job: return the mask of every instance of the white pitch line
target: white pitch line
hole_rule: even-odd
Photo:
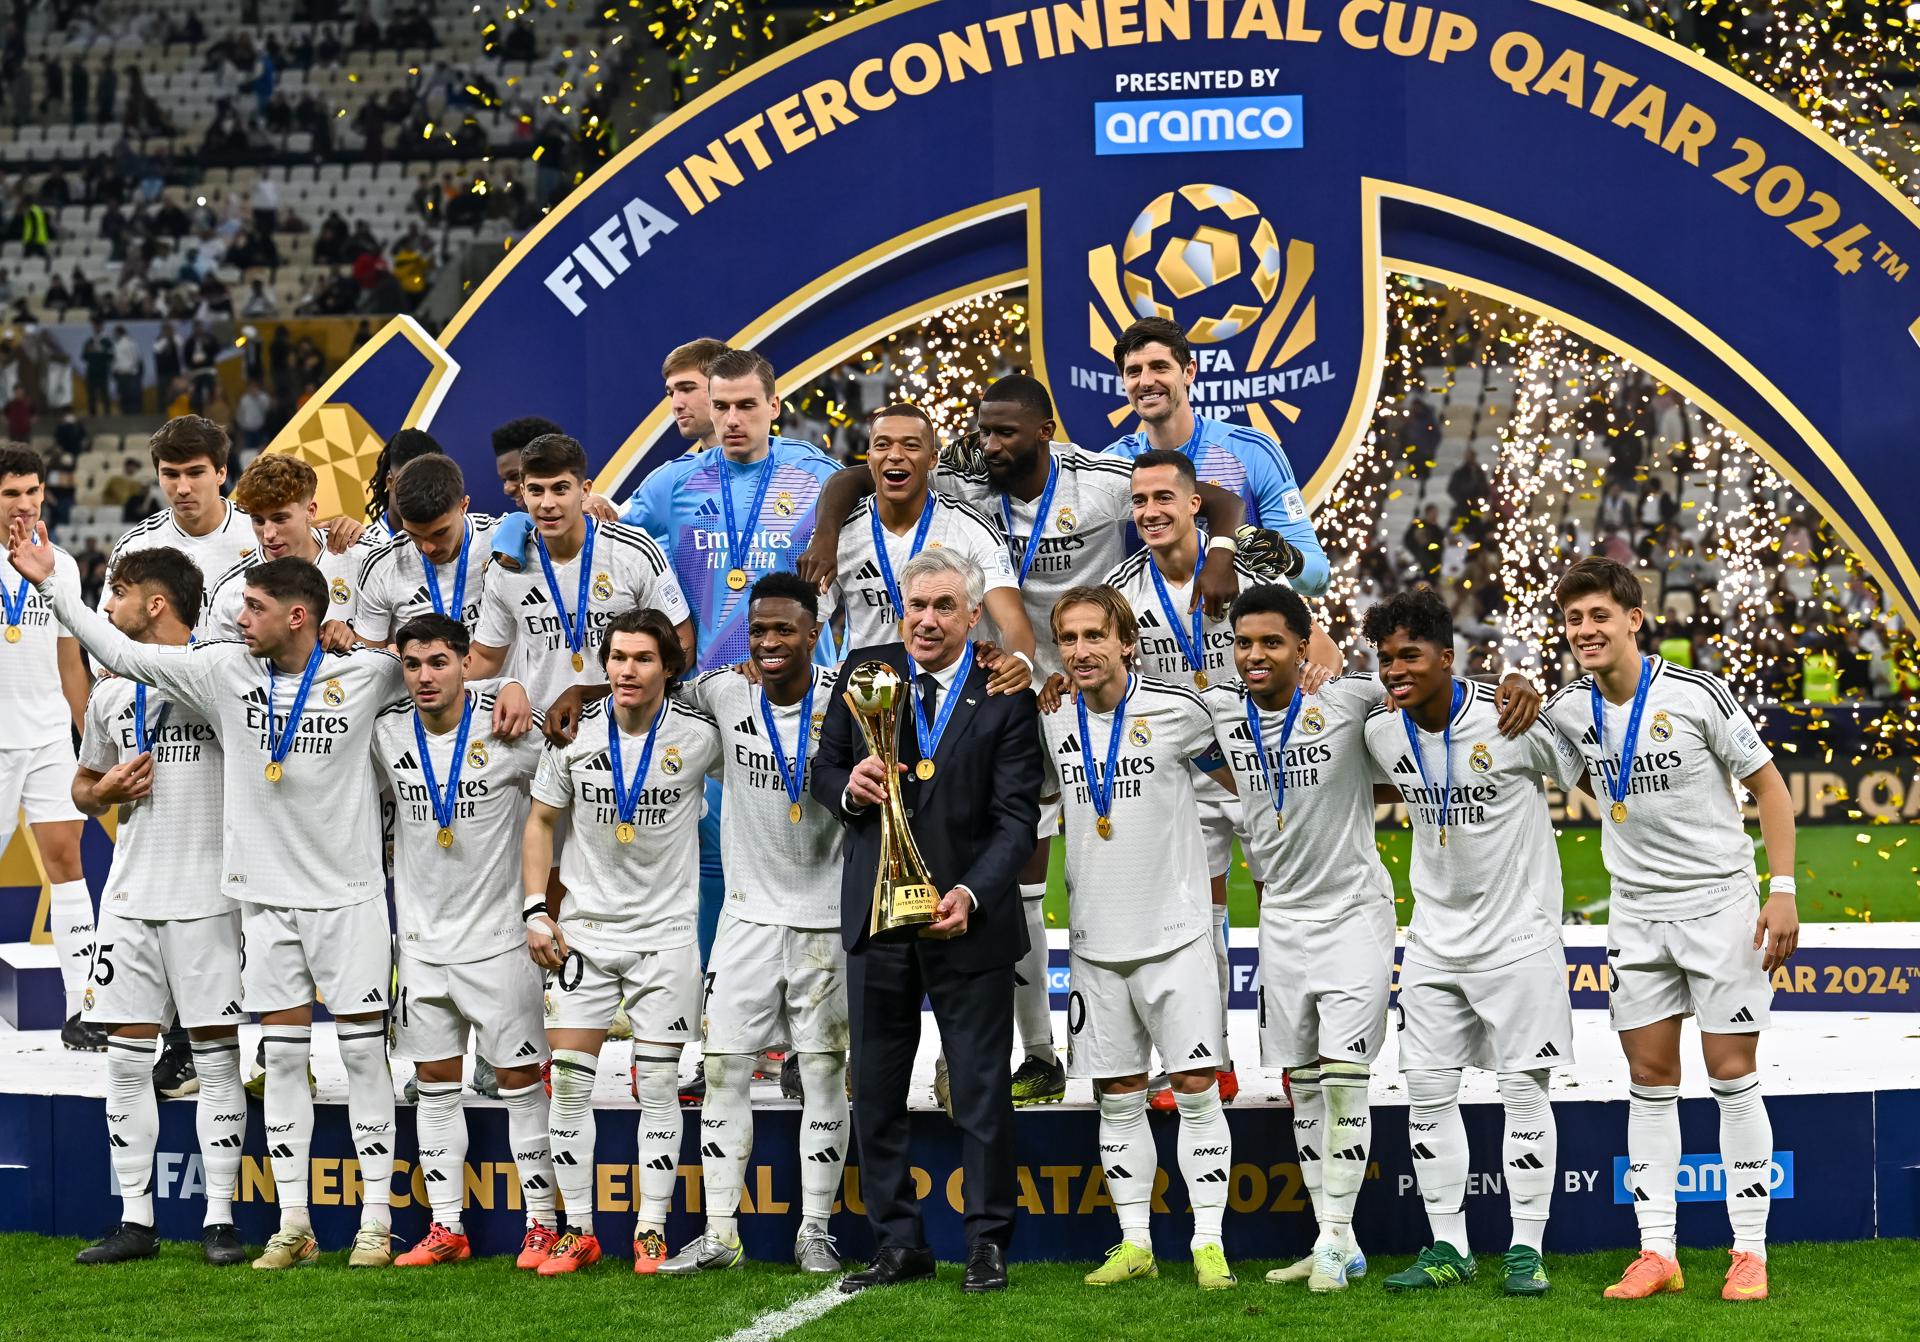
[[[771,1342],[806,1324],[855,1297],[850,1294],[841,1293],[836,1280],[818,1292],[779,1309],[763,1312],[741,1329],[727,1336],[720,1342]]]

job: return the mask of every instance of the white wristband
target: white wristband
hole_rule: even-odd
[[[1031,658],[1022,652],[1010,649],[1008,654],[1019,660],[1028,668],[1030,675],[1035,673],[1035,669],[1034,664]]]
[[[521,915],[523,923],[529,922],[536,917],[549,917],[544,893],[536,895],[529,893]]]
[[[1769,895],[1782,894],[1792,897],[1797,893],[1796,879],[1791,876],[1777,875],[1769,877],[1768,886]]]
[[[1237,553],[1237,539],[1229,535],[1212,536],[1207,543],[1207,550],[1223,549],[1230,553]]]

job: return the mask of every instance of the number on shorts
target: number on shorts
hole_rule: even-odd
[[[1086,1016],[1086,1003],[1083,994],[1077,990],[1070,991],[1067,1010],[1067,1017],[1070,1035],[1077,1035],[1084,1027]]]
[[[709,971],[704,974],[704,984],[702,996],[702,1014],[707,1014],[710,1008],[710,1003],[717,973]]]
[[[109,985],[114,979],[115,971],[108,954],[114,949],[114,943],[97,943],[94,948],[92,970],[89,978],[95,985],[103,987]]]
[[[584,959],[579,951],[570,951],[557,973],[556,980],[562,991],[570,992],[579,988],[584,976]],[[572,981],[568,982],[568,972],[572,969]]]

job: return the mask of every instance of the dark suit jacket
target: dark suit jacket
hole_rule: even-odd
[[[900,782],[914,839],[940,894],[965,884],[977,900],[965,935],[947,940],[925,939],[917,943],[923,953],[940,953],[965,972],[1016,963],[1029,947],[1016,879],[1033,850],[1044,776],[1034,693],[988,696],[986,671],[977,664],[951,692],[961,695],[935,753],[936,775],[921,783],[910,769],[921,758],[910,703],[901,705],[897,755],[910,768]],[[849,951],[863,950],[879,848],[879,807],[844,812],[841,801],[852,767],[869,753],[844,697],[851,670],[867,660],[885,661],[899,671],[912,692],[906,647],[899,642],[852,650],[845,660],[826,713],[810,783],[812,795],[846,824],[842,897],[843,939]]]

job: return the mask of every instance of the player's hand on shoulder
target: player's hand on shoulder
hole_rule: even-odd
[[[589,493],[583,505],[586,514],[601,523],[616,523],[620,521],[620,513],[610,499],[598,493]]]
[[[519,682],[509,680],[501,684],[496,691],[491,728],[495,734],[506,740],[516,740],[525,735],[533,727],[533,711],[525,689]]]
[[[528,920],[526,926],[527,944],[530,956],[537,965],[546,969],[559,969],[567,958],[569,951],[562,932],[549,916],[541,913]]]
[[[323,623],[320,633],[320,644],[327,652],[336,653],[351,651],[360,641],[350,625],[343,621],[331,620]]]
[[[546,740],[557,746],[565,746],[573,742],[577,733],[580,716],[586,701],[583,687],[575,685],[561,692],[545,712],[544,727]]]
[[[1308,695],[1316,694],[1336,676],[1335,669],[1314,661],[1304,661],[1300,664],[1299,681],[1301,690]]]
[[[1056,672],[1049,675],[1036,692],[1037,706],[1039,711],[1044,714],[1051,714],[1067,701],[1070,695],[1070,683],[1063,673]]]
[[[114,766],[103,774],[95,785],[95,797],[101,804],[120,805],[141,801],[151,795],[153,776],[153,757],[148,751]]]
[[[358,543],[368,529],[365,522],[343,515],[332,519],[323,525],[328,552],[335,554],[343,553]]]
[[[1014,655],[988,640],[980,640],[975,643],[975,660],[989,672],[987,691],[990,695],[1013,694],[1031,687],[1033,671],[1026,659]]]
[[[19,574],[30,582],[36,584],[46,581],[54,572],[54,553],[49,543],[46,525],[42,522],[28,522],[25,518],[17,517],[12,520],[8,541],[9,561]]]
[[[747,680],[750,685],[760,685],[760,672],[750,658],[735,664],[730,668]]]
[[[1542,699],[1536,687],[1518,672],[1511,672],[1501,680],[1496,692],[1496,706],[1498,710],[1498,727],[1502,735],[1510,739],[1517,739],[1529,729],[1537,718]]]
[[[816,530],[808,545],[795,561],[795,572],[804,580],[814,584],[822,592],[828,591],[837,576],[837,530],[830,544],[816,521]]]

